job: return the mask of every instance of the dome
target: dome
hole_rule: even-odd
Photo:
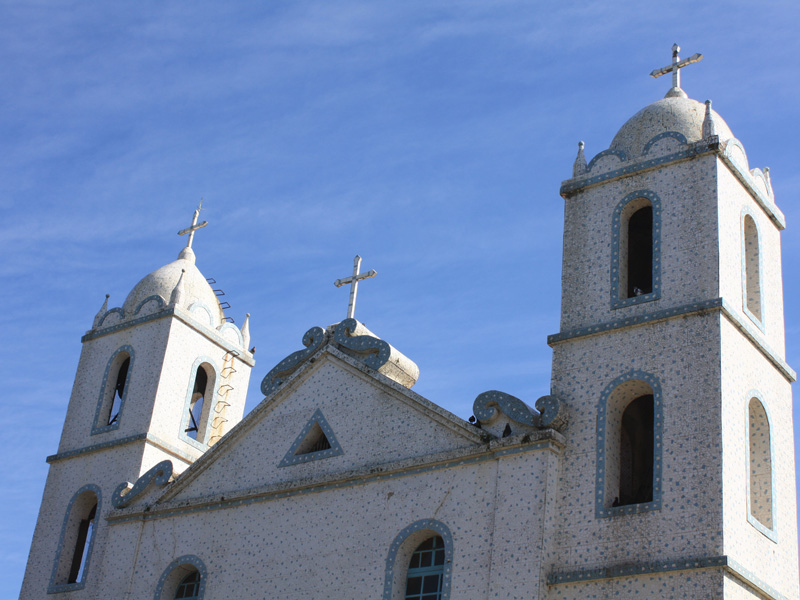
[[[195,265],[195,256],[190,248],[185,248],[180,254],[178,259],[150,273],[137,283],[127,297],[123,305],[123,309],[126,319],[133,317],[142,302],[154,295],[160,296],[167,305],[182,273],[184,273],[182,298],[179,304],[184,308],[188,308],[196,302],[200,302],[210,311],[214,326],[218,326],[223,322],[224,314],[216,295],[205,278]]]
[[[702,139],[702,126],[706,109],[705,104],[681,95],[672,95],[656,101],[638,112],[621,127],[610,145],[610,149],[623,152],[628,160],[641,156],[647,143],[657,135],[667,132],[676,132],[684,135],[688,143],[696,142]],[[713,122],[716,128],[716,133],[723,142],[734,136],[724,120],[712,109]]]

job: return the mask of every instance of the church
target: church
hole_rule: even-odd
[[[202,273],[193,246],[198,210],[177,259],[143,277],[118,308],[104,304],[81,339],[82,351],[59,445],[50,465],[20,598],[141,599],[307,598],[413,600],[640,598],[794,599],[799,597],[791,386],[797,373],[786,363],[780,237],[786,221],[775,200],[768,169],[750,168],[745,149],[710,103],[690,99],[680,84],[680,70],[703,56],[681,59],[675,45],[671,64],[651,74],[672,76],[669,91],[623,124],[607,149],[587,161],[582,142],[569,179],[561,183],[564,217],[560,330],[546,339],[553,353],[550,393],[528,403],[497,389],[478,394],[468,422],[412,391],[420,371],[414,361],[355,319],[356,286],[365,276],[356,257],[352,276],[336,283],[351,286],[349,318],[333,325],[315,324],[298,335],[297,350],[269,369],[259,386],[264,399],[246,416],[243,409],[254,359],[247,320],[237,328]]]

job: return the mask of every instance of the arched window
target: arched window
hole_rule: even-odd
[[[214,397],[216,381],[216,371],[209,358],[200,358],[194,364],[191,371],[191,376],[181,428],[180,437],[187,441],[207,444],[207,439],[210,435],[210,427],[214,406]]]
[[[743,219],[743,284],[744,306],[746,310],[759,324],[763,321],[762,314],[760,251],[758,230],[754,218],[749,214],[745,213]]]
[[[653,395],[649,394],[634,399],[623,412],[620,433],[620,458],[618,506],[652,502],[653,485]]]
[[[201,580],[199,572],[195,570],[184,577],[178,586],[174,597],[175,599],[192,600],[197,600],[199,597],[199,592]]]
[[[774,539],[770,534],[774,532],[773,510],[774,506],[771,436],[769,420],[764,406],[758,397],[751,397],[748,404],[748,421],[747,425],[748,441],[748,520],[761,531]]]
[[[100,501],[100,491],[97,486],[87,485],[80,489],[71,500],[67,507],[59,545],[48,592],[52,593],[83,588],[85,584],[94,541],[96,534]]]
[[[204,564],[198,557],[191,555],[184,555],[174,560],[163,572],[156,586],[155,600],[203,600],[207,579],[207,572]]]
[[[412,554],[407,573],[405,600],[441,600],[445,555],[444,543],[440,535],[429,538],[420,544]]]
[[[656,194],[648,190],[641,190],[627,195],[616,207],[612,220],[612,248],[611,281],[612,308],[619,308],[633,304],[655,300],[660,297],[660,200]]]
[[[453,540],[449,529],[445,524],[433,519],[423,519],[408,526],[399,533],[391,544],[387,558],[383,600],[449,600],[450,596],[453,553]]]
[[[133,351],[131,347],[126,345],[118,349],[109,360],[104,375],[94,422],[92,429],[92,435],[107,431],[118,429],[130,381],[133,361]]]
[[[660,384],[654,376],[642,371],[632,371],[613,380],[606,388],[600,398],[598,416],[596,516],[602,517],[661,508],[661,459],[662,447],[661,438],[663,415]]]
[[[648,204],[637,210],[629,217],[627,225],[627,280],[626,284],[627,298],[632,298],[651,293],[652,289],[653,254],[652,249],[653,231],[652,233],[653,217],[652,207]]]

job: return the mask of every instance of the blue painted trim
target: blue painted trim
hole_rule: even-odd
[[[154,600],[171,600],[175,590],[169,590],[170,594],[170,598],[162,598],[163,589],[167,579],[174,569],[182,565],[191,564],[200,574],[200,584],[197,599],[202,600],[204,597],[208,573],[205,565],[201,559],[194,555],[183,555],[172,561],[162,574],[157,584],[155,593]]]
[[[122,418],[125,401],[129,392],[130,383],[134,365],[134,351],[132,346],[126,344],[117,349],[112,355],[107,364],[104,373],[100,390],[100,394],[90,435],[94,435],[118,429]],[[129,355],[130,361],[126,378],[123,394],[120,400],[118,418],[113,424],[100,425],[101,419],[101,413],[104,412],[104,402],[107,391],[109,372],[116,358],[121,352],[125,352]],[[111,405],[107,408],[110,410],[113,406],[113,395],[111,401]]]
[[[610,272],[611,278],[611,308],[616,309],[657,300],[661,297],[661,201],[657,194],[650,190],[638,190],[627,195],[617,204],[612,217],[612,239]],[[650,202],[652,209],[652,292],[631,298],[622,298],[624,292],[620,288],[621,271],[620,229],[622,225],[622,214],[628,204],[642,197]]]
[[[684,145],[688,145],[688,140],[682,133],[674,131],[667,131],[656,135],[650,139],[644,147],[642,155],[647,155],[653,145],[659,141],[666,138],[671,138],[675,139],[680,143]]]
[[[555,571],[549,574],[546,579],[547,585],[551,586],[580,583],[588,583],[617,578],[626,578],[679,571],[691,571],[716,568],[720,569],[739,580],[752,590],[773,600],[788,600],[787,597],[743,567],[729,556],[725,555],[693,558],[680,558],[672,560],[657,561],[587,569]]]
[[[660,310],[641,315],[621,318],[568,330],[547,336],[547,343],[551,346],[569,340],[645,324],[698,313],[702,313],[714,309],[720,309],[723,305],[722,298],[697,302]]]
[[[454,544],[452,534],[446,524],[434,519],[423,519],[415,522],[403,529],[395,538],[390,546],[386,561],[383,600],[392,600],[393,592],[392,587],[395,571],[402,569],[407,572],[408,565],[397,565],[397,554],[406,539],[415,532],[422,530],[429,530],[441,536],[445,546],[445,559],[442,584],[441,600],[449,600],[451,588],[452,564],[454,556]],[[402,585],[406,583],[407,578],[403,577]]]
[[[686,149],[660,157],[637,162],[621,168],[594,176],[577,178],[563,182],[559,193],[565,197],[592,185],[654,168],[716,151],[717,144],[711,145],[704,142],[697,142]]]
[[[140,302],[135,309],[133,313],[133,316],[137,315],[148,302],[155,301],[158,307],[156,312],[158,312],[166,307],[166,303],[164,299],[158,294],[154,294],[147,297]]]
[[[325,329],[318,326],[314,326],[305,332],[302,341],[305,348],[290,354],[273,367],[262,380],[260,389],[264,396],[269,396],[278,390],[283,383],[312,355],[328,341],[329,336]]]
[[[742,305],[743,313],[765,334],[766,313],[765,290],[763,283],[764,267],[762,236],[755,213],[746,206],[741,210],[740,222],[741,244],[741,265]],[[758,317],[748,309],[747,289],[746,252],[745,217],[750,216],[755,226],[758,249],[758,272],[759,300],[761,312],[761,318]]]
[[[663,398],[660,382],[656,376],[641,370],[632,370],[611,381],[603,391],[598,402],[596,454],[596,478],[595,509],[596,517],[601,518],[632,514],[661,509],[662,501],[662,460],[663,438]],[[649,502],[615,507],[605,505],[611,501],[605,497],[606,469],[606,433],[608,429],[607,415],[608,401],[612,393],[621,383],[638,380],[648,383],[653,393],[653,440],[653,500]]]
[[[625,153],[617,150],[608,149],[603,151],[602,151],[593,157],[587,166],[587,172],[590,172],[598,161],[602,158],[608,156],[616,156],[620,162],[626,162],[628,159]]]
[[[343,455],[344,453],[335,435],[320,409],[316,410],[306,424],[294,441],[284,457],[277,465],[279,468],[299,464],[303,464],[310,461],[328,458],[336,456]],[[307,436],[315,424],[318,424],[328,440],[331,447],[324,450],[297,455],[294,454]]]
[[[118,308],[113,308],[109,310],[103,315],[98,324],[94,329],[100,329],[103,323],[106,319],[108,317],[112,314],[119,314],[121,319],[125,319],[125,314],[122,308],[116,307]]]
[[[703,569],[726,566],[728,560],[726,556],[704,557],[640,563],[610,566],[589,569],[554,572],[547,576],[547,584],[551,586],[568,583],[585,582],[666,572]]]
[[[215,327],[213,315],[209,307],[205,303],[198,301],[196,301],[189,306],[187,310],[192,315],[201,313],[201,311],[205,313],[208,322],[203,324],[213,328]]]
[[[775,456],[773,440],[773,424],[767,404],[758,390],[752,389],[747,393],[745,403],[745,431],[746,483],[746,513],[748,522],[757,530],[773,542],[777,543],[777,518],[775,472]],[[750,453],[749,406],[752,399],[756,399],[761,405],[767,418],[769,448],[770,452],[771,498],[772,530],[753,516],[751,508],[751,474]]]
[[[68,504],[63,521],[52,571],[47,591],[48,594],[72,591],[81,589],[85,587],[89,572],[93,548],[100,524],[102,491],[99,486],[92,484],[86,484],[75,493]],[[61,559],[69,520],[74,504],[78,497],[88,491],[92,491],[96,495],[97,503],[94,528],[85,559],[82,581],[69,584],[57,584],[56,580],[58,572],[59,563]]]
[[[216,331],[195,320],[189,312],[174,306],[169,306],[162,311],[113,325],[103,329],[96,328],[80,338],[83,343],[126,329],[148,322],[173,316],[194,329],[199,333],[226,350],[233,350],[237,352],[236,358],[251,367],[256,363],[253,357],[242,351],[241,347],[236,347],[228,340],[224,338]]]
[[[218,329],[220,335],[224,337],[224,332],[230,329],[234,331],[237,337],[238,342],[241,347],[244,347],[244,340],[241,332],[239,328],[235,325],[229,322],[223,322]]]
[[[107,449],[132,443],[143,440],[156,446],[171,454],[176,456],[188,463],[192,463],[197,457],[186,453],[186,452],[162,440],[156,436],[150,433],[142,433],[92,445],[51,455],[46,458],[46,463],[51,463]]]
[[[214,410],[218,401],[218,393],[220,382],[220,371],[213,359],[207,356],[200,356],[194,362],[190,371],[189,380],[178,435],[179,439],[200,450],[204,451],[209,448],[205,440],[209,439],[212,428]],[[198,428],[204,417],[206,417],[205,429],[202,434],[202,442],[191,438],[185,432],[190,421],[189,411],[195,378],[196,371],[202,364],[207,364],[213,371],[213,388],[209,398],[204,398],[202,414],[198,420]],[[198,438],[201,437],[198,430]]]
[[[467,465],[472,465],[509,456],[535,451],[550,451],[559,454],[563,444],[549,439],[527,442],[521,446],[485,451],[482,447],[479,455],[458,459],[452,459],[416,467],[402,467],[392,470],[380,466],[360,470],[356,475],[346,474],[343,479],[334,480],[330,482],[302,487],[283,487],[277,490],[228,492],[219,500],[203,500],[201,505],[175,507],[151,506],[148,511],[134,511],[123,516],[109,516],[108,523],[114,525],[127,522],[166,518],[206,511],[233,508],[246,505],[331,490],[342,489],[410,476]],[[235,492],[242,495],[235,497]]]
[[[168,483],[173,474],[173,466],[171,460],[163,460],[150,469],[138,478],[135,484],[125,481],[116,488],[112,495],[111,503],[114,508],[119,509],[127,507],[139,496],[145,492],[151,483],[162,487]]]

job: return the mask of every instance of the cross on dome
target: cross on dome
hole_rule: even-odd
[[[350,295],[347,316],[347,318],[354,318],[354,314],[357,291],[359,281],[365,279],[374,277],[378,274],[374,269],[362,274],[359,273],[362,259],[359,255],[355,255],[354,262],[353,274],[349,277],[335,280],[334,284],[337,288],[350,283]]]
[[[679,56],[680,48],[676,43],[672,48],[672,64],[668,66],[653,70],[650,74],[651,77],[656,78],[668,73],[672,72],[672,87],[666,96],[686,96],[680,87],[680,69],[694,63],[698,62],[703,59],[703,54],[697,53],[681,61]]]
[[[202,206],[202,197],[200,203],[194,212],[193,219],[191,226],[178,232],[178,236],[182,236],[188,233],[189,235],[186,248],[191,248],[195,231],[208,225],[208,221],[204,221],[199,224],[197,223]]]

